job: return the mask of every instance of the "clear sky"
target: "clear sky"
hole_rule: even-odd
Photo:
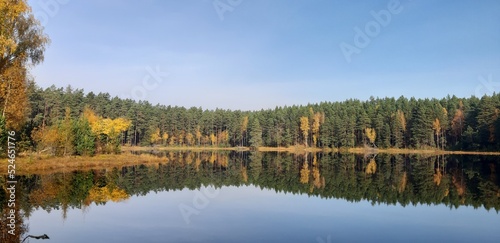
[[[35,14],[41,21],[52,41],[45,54],[45,62],[33,69],[32,73],[38,85],[45,88],[53,84],[59,87],[71,86],[94,92],[108,92],[114,97],[144,99],[156,104],[249,110],[326,101],[340,101],[351,98],[366,100],[370,97],[444,97],[449,94],[464,97],[500,91],[500,0],[463,0],[459,1],[407,0],[348,1],[328,0],[145,0],[138,1],[98,0],[29,0]]]

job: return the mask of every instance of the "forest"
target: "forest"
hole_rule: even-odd
[[[120,152],[120,145],[145,146],[167,146],[190,147],[196,146],[223,147],[280,147],[299,146],[317,148],[351,148],[355,147],[429,149],[479,151],[492,151],[500,149],[500,121],[499,117],[500,95],[464,98],[450,96],[441,99],[389,98],[370,98],[367,102],[353,99],[340,102],[324,102],[317,104],[287,106],[255,111],[228,110],[222,109],[204,110],[200,107],[189,108],[159,104],[153,105],[146,101],[137,101],[112,97],[107,93],[86,93],[81,89],[51,87],[43,89],[32,83],[27,87],[28,99],[25,116],[18,127],[19,149],[50,153],[54,155],[92,155],[98,153]],[[0,121],[3,132],[1,141],[5,144],[5,119]]]

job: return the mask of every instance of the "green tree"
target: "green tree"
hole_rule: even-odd
[[[81,116],[81,117],[73,122],[74,144],[76,154],[79,155],[89,156],[94,155],[95,151],[95,137],[91,129],[90,125],[88,121],[85,117]]]
[[[411,125],[411,129],[412,135],[411,139],[413,143],[416,148],[421,148],[427,146],[432,146],[433,142],[433,136],[432,123],[433,121],[430,114],[429,107],[424,104],[424,102],[419,102],[413,111],[413,117]]]
[[[252,123],[250,127],[250,137],[251,137],[249,141],[252,148],[257,148],[262,145],[263,140],[262,139],[262,129],[259,120],[256,118],[254,118]]]

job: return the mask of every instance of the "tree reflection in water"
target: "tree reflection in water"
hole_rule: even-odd
[[[212,185],[216,187],[250,185],[295,194],[306,194],[323,198],[338,198],[350,201],[368,200],[375,204],[399,204],[403,206],[422,204],[434,205],[443,204],[453,209],[462,205],[500,210],[499,165],[496,157],[462,156],[382,155],[365,157],[352,154],[301,154],[238,152],[169,152],[158,155],[165,158],[164,163],[152,165],[140,165],[109,169],[19,176],[18,182],[17,212],[18,216],[17,227],[19,234],[15,240],[6,233],[6,192],[4,186],[0,192],[0,197],[2,208],[0,242],[19,242],[20,236],[27,234],[28,226],[23,223],[23,216],[29,217],[30,213],[35,209],[41,208],[47,211],[62,209],[64,218],[67,208],[77,208],[84,209],[93,204],[105,205],[109,201],[120,202],[134,195],[141,196],[153,191],[195,189],[205,185]]]

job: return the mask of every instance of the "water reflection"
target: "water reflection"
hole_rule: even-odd
[[[282,153],[254,153],[168,152],[157,154],[164,159],[164,163],[146,166],[141,165],[90,171],[75,171],[71,173],[59,173],[21,176],[18,180],[20,188],[18,192],[19,217],[25,216],[29,218],[34,210],[42,209],[48,212],[55,210],[61,211],[63,219],[67,218],[68,210],[77,208],[85,211],[93,205],[106,205],[107,203],[127,201],[131,197],[141,197],[153,192],[193,190],[212,185],[216,188],[229,187],[253,186],[273,191],[312,196],[325,199],[341,199],[348,202],[368,201],[372,204],[401,205],[440,205],[452,208],[467,206],[480,207],[498,212],[500,208],[500,195],[498,163],[496,157],[458,156],[381,155],[364,157],[350,154],[312,154],[294,155]],[[7,222],[5,211],[6,193],[4,188],[0,193],[2,209],[2,222]],[[20,219],[18,228],[24,234],[28,227]],[[9,237],[5,232],[5,223],[2,223],[2,237]],[[9,238],[1,238],[0,242],[16,242]],[[193,204],[185,204],[197,211],[201,211]],[[42,234],[45,232],[29,232],[33,234]]]

